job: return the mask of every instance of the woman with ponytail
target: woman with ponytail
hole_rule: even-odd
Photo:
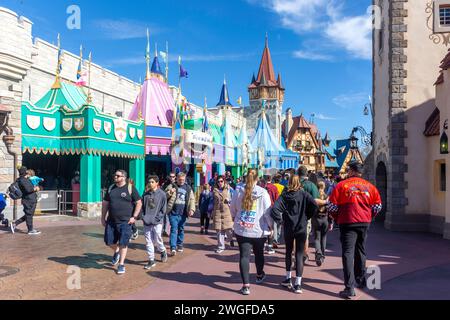
[[[271,235],[273,226],[273,221],[270,215],[271,202],[270,197],[267,191],[257,185],[258,178],[256,170],[251,169],[246,176],[245,183],[242,188],[238,188],[234,194],[231,203],[231,212],[234,219],[234,231],[239,245],[240,257],[240,271],[243,283],[241,293],[245,295],[250,294],[250,278],[249,271],[251,250],[253,250],[257,272],[256,283],[260,283],[264,281],[265,277],[264,268],[264,247],[267,237]]]

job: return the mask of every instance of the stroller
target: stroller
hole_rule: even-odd
[[[5,219],[5,217],[3,213],[2,213],[5,208],[7,204],[6,200],[7,196],[5,194],[1,193],[0,194],[0,224],[6,227],[10,226],[9,225],[9,223],[8,219]]]

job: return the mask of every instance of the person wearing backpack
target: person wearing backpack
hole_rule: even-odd
[[[128,244],[132,235],[132,226],[138,218],[142,207],[142,200],[136,188],[127,182],[127,172],[123,170],[117,170],[114,176],[115,184],[109,187],[104,197],[102,205],[102,215],[101,220],[102,224],[105,228],[104,240],[106,245],[112,248],[114,253],[111,263],[115,265],[119,264],[116,274],[125,274],[125,268],[124,264],[126,256]]]
[[[19,219],[11,223],[10,227],[13,234],[17,226],[26,221],[28,231],[28,235],[39,235],[41,232],[33,228],[33,218],[35,211],[37,203],[37,195],[36,193],[40,190],[39,186],[34,186],[30,180],[28,176],[26,167],[23,166],[18,169],[19,177],[16,182],[11,185],[9,189],[11,198],[14,200],[21,198],[23,207],[24,215]],[[15,192],[18,188],[20,192]]]

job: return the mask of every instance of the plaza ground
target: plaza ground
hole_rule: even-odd
[[[99,222],[65,217],[43,218],[39,216],[34,224],[42,231],[41,235],[32,237],[23,232],[12,234],[0,228],[0,291],[3,299],[181,299],[196,300],[217,299],[221,300],[284,299],[318,300],[339,299],[338,292],[344,288],[340,254],[339,231],[329,233],[329,243],[326,261],[322,267],[317,267],[311,259],[305,267],[303,281],[303,294],[297,295],[278,285],[284,278],[284,246],[273,255],[266,255],[266,266],[267,280],[262,284],[255,284],[254,263],[251,267],[252,274],[251,296],[245,297],[237,293],[241,286],[238,263],[239,253],[237,248],[231,248],[220,254],[215,253],[215,235],[199,235],[199,218],[191,218],[187,224],[185,250],[164,264],[158,261],[156,267],[149,271],[142,269],[146,263],[145,240],[142,235],[130,245],[126,263],[127,273],[118,277],[110,263],[112,251],[103,244],[103,229]],[[358,290],[356,299],[362,300],[383,299],[450,299],[450,242],[437,235],[420,233],[399,233],[387,231],[379,224],[373,224],[370,230],[367,246],[368,258],[367,265],[378,265],[381,270],[381,290]],[[71,290],[67,289],[68,267],[73,265],[81,268],[81,290]],[[313,259],[313,249],[310,247],[310,258]],[[169,238],[164,238],[166,245]],[[23,223],[22,230],[27,229]]]

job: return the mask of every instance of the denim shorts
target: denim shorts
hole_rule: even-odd
[[[119,247],[127,247],[130,241],[132,234],[132,226],[127,223],[119,223],[107,222],[105,229],[104,240],[106,245],[110,246],[119,243]]]

